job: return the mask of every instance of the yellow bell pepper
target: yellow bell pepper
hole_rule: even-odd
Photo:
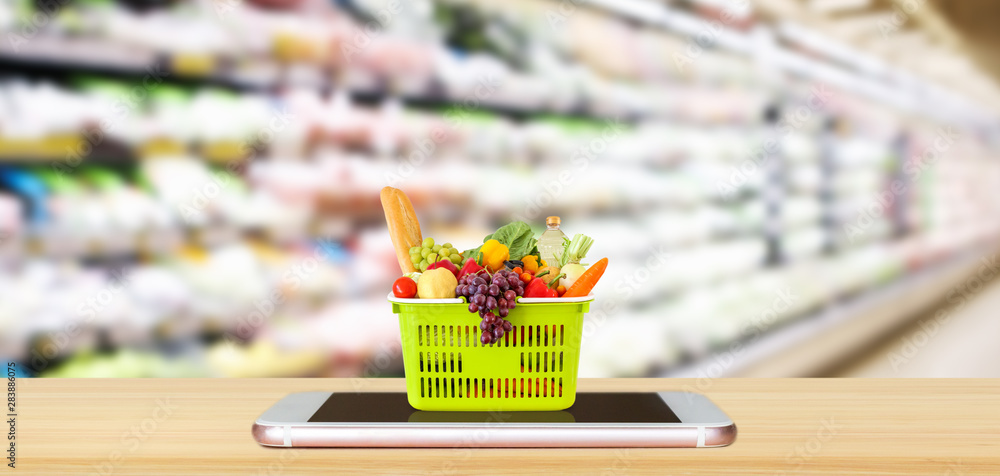
[[[487,268],[490,272],[496,272],[504,267],[504,261],[509,260],[509,250],[507,246],[492,238],[484,243],[480,250],[482,257],[482,265]]]
[[[533,255],[527,255],[522,258],[523,266],[523,271],[529,272],[533,275],[538,271],[539,265],[537,256]]]

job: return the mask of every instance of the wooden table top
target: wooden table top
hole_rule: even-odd
[[[581,379],[580,391],[648,391],[681,390],[704,392],[735,420],[740,434],[731,447],[690,449],[375,449],[280,449],[259,447],[251,437],[250,428],[257,416],[287,393],[316,390],[404,390],[404,381],[396,379],[18,379],[17,470],[20,474],[290,474],[342,472],[348,474],[466,474],[563,473],[588,474],[849,474],[1000,474],[1000,380],[927,379],[923,380],[879,379]]]

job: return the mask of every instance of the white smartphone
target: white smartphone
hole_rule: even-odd
[[[252,435],[260,445],[279,447],[714,447],[730,445],[736,438],[736,426],[728,416],[703,395],[679,392],[641,393],[578,393],[574,405],[563,411],[461,412],[418,411],[409,406],[405,393],[306,392],[288,395],[262,414],[253,425]]]

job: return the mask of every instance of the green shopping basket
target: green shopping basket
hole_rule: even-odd
[[[488,345],[480,344],[479,314],[470,313],[465,298],[443,299],[400,299],[389,294],[393,310],[399,317],[408,402],[416,409],[427,411],[555,411],[569,408],[575,401],[578,366],[584,314],[588,311],[592,296],[573,298],[518,298],[518,306],[506,317],[513,329],[498,342]]]

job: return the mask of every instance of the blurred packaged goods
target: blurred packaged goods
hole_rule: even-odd
[[[463,250],[510,218],[526,219],[541,235],[547,215],[561,216],[567,230],[596,230],[591,255],[612,259],[597,300],[581,357],[582,376],[641,376],[662,374],[809,317],[825,308],[996,240],[1000,194],[996,113],[914,91],[818,55],[803,54],[747,9],[719,33],[717,48],[689,49],[710,9],[644,2],[576,4],[568,14],[552,1],[276,1],[76,2],[52,11],[32,2],[1,0],[0,28],[18,40],[0,46],[0,351],[41,376],[401,376],[398,326],[383,299],[396,274],[396,259],[385,230],[377,193],[385,184],[404,188],[422,214],[425,236],[445,237]]]

